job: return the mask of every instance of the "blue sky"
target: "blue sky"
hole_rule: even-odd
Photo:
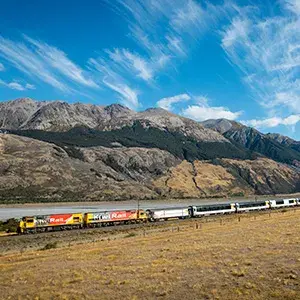
[[[164,0],[93,0],[77,1],[65,0],[39,1],[5,0],[0,2],[0,102],[26,96],[39,100],[65,100],[71,103],[82,102],[103,105],[119,102],[135,110],[142,110],[152,107],[160,107],[199,121],[211,118],[226,118],[239,121],[265,132],[278,132],[300,140],[300,0],[230,1]]]

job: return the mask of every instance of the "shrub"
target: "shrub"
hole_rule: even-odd
[[[41,250],[45,250],[56,249],[58,244],[58,243],[56,240],[55,242],[51,242],[46,244]]]

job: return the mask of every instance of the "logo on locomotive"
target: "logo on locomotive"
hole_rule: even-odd
[[[110,214],[108,213],[95,213],[97,214],[93,214],[93,220],[110,220]]]

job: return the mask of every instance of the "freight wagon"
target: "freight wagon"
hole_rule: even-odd
[[[150,221],[158,221],[167,220],[173,218],[178,218],[183,219],[188,218],[190,217],[189,208],[187,207],[183,208],[176,208],[156,209],[151,209],[147,210],[147,214]]]
[[[85,227],[98,227],[105,226],[113,224],[124,224],[135,223],[146,222],[148,219],[146,212],[143,210],[124,210],[120,211],[109,211],[93,212],[89,212],[84,214],[84,223]]]
[[[18,229],[19,233],[31,233],[49,231],[57,229],[72,229],[76,228],[78,229],[83,227],[83,213],[71,213],[69,214],[62,214],[44,215],[28,217],[23,217],[19,225]]]

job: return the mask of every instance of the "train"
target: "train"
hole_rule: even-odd
[[[17,231],[20,234],[34,233],[58,230],[66,230],[75,229],[92,228],[124,224],[134,224],[150,222],[164,221],[172,219],[178,219],[197,218],[212,215],[239,213],[262,210],[283,208],[287,207],[300,206],[300,198],[292,198],[288,199],[281,199],[261,201],[241,202],[203,205],[194,205],[182,207],[171,208],[149,209],[118,210],[110,211],[103,211],[80,213],[56,214],[47,215],[25,216],[20,220]]]

